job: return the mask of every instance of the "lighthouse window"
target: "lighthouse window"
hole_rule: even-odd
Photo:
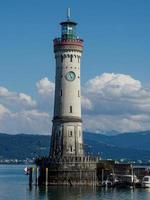
[[[72,152],[73,148],[72,150],[72,146],[70,146],[70,152]]]
[[[79,131],[79,137],[81,137],[81,131]]]
[[[80,91],[78,89],[78,97],[80,97]]]
[[[72,106],[70,106],[70,113],[72,113]]]
[[[80,61],[80,57],[78,55],[78,64]]]
[[[71,55],[70,58],[70,62],[73,62],[73,55]]]
[[[69,131],[69,137],[72,137],[73,133],[72,131]]]

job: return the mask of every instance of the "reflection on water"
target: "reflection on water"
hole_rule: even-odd
[[[105,200],[150,200],[150,189],[134,189],[136,190],[130,189],[111,189],[87,187],[82,187],[56,186],[48,186],[46,187],[33,187],[31,191],[30,189],[29,195],[29,199],[46,200],[100,200],[98,199]]]
[[[45,199],[46,200],[53,200],[51,199],[60,200],[71,200],[88,199],[96,199],[96,188],[88,187],[79,187],[59,186],[52,186],[48,187],[32,187],[32,190],[30,190],[30,198],[36,197],[36,199],[41,200]]]
[[[74,187],[64,186],[38,187],[32,186],[32,188],[29,188],[28,183],[28,177],[24,175],[23,171],[24,167],[25,166],[11,165],[0,165],[0,200],[150,200],[150,189],[134,189],[136,190],[130,189],[110,189],[112,188],[106,189],[102,188],[86,187]]]

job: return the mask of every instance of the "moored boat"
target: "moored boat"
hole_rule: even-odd
[[[144,176],[142,180],[142,187],[146,188],[150,188],[150,176]]]
[[[126,188],[130,188],[134,186],[139,183],[139,179],[134,175],[118,175],[118,181],[115,185],[115,186],[121,188],[119,187],[123,188],[121,187]]]

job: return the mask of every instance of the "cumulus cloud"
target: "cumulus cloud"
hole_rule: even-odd
[[[150,130],[150,87],[144,85],[139,81],[128,75],[123,74],[105,73],[95,77],[85,83],[82,87],[82,108],[83,124],[84,130],[94,132],[105,132],[112,131],[124,132],[133,131]],[[13,133],[47,133],[51,132],[51,121],[53,113],[54,92],[55,86],[53,82],[49,81],[47,77],[44,77],[36,83],[37,91],[37,96],[36,100],[29,95],[22,92],[20,93],[10,91],[4,87],[0,87],[0,132]]]
[[[86,83],[83,87],[83,94],[89,102],[91,102],[91,109],[86,109],[84,117],[85,124],[85,128],[88,130],[94,131],[94,128],[98,132],[105,131],[109,131],[114,130],[122,132],[131,131],[150,129],[150,125],[146,122],[147,118],[150,123],[150,91],[146,90],[142,85],[140,81],[134,79],[129,75],[109,73],[104,73],[103,75],[97,76]]]
[[[29,133],[35,134],[33,133],[39,134],[43,133],[46,134],[50,133],[51,123],[50,124],[51,120],[49,114],[44,112],[40,112],[36,110],[30,110],[30,111],[12,112],[10,112],[4,113],[2,118],[0,114],[0,132],[16,134],[17,133],[24,133],[31,134]]]
[[[0,87],[0,104],[1,104],[7,108],[10,109],[16,110],[20,110],[33,109],[31,108],[36,107],[36,101],[32,99],[32,97],[26,94],[22,93],[18,93],[10,91],[6,88],[4,87]]]
[[[112,114],[116,115],[119,114],[130,113],[135,114],[141,112],[150,112],[150,92],[149,92],[144,89],[139,81],[134,79],[128,75],[118,74],[111,74],[105,73],[100,76],[95,77],[95,78],[88,81],[85,85],[83,90],[83,94],[92,104],[92,110],[94,114]]]
[[[53,93],[54,87],[54,85],[46,78],[40,80],[37,84],[37,91],[39,95],[39,98],[35,100],[30,96],[24,93],[19,93],[10,91],[6,88],[4,87],[0,87],[0,132],[11,133],[43,133],[47,134],[50,133],[51,125],[51,118],[50,113],[46,112],[45,111],[41,109],[41,104],[45,105],[44,101],[43,103],[43,98],[47,98],[47,97],[50,92]],[[50,86],[50,82],[52,87],[48,87]]]
[[[82,96],[81,100],[82,108],[86,110],[91,110],[92,108],[92,104],[90,100],[91,99],[89,99],[84,96]]]
[[[47,98],[48,98],[54,93],[55,85],[53,82],[49,81],[47,77],[44,77],[44,78],[37,82],[36,84],[38,92],[42,97]]]
[[[6,108],[1,104],[0,105],[0,118],[3,117],[4,114],[9,113],[9,110]]]
[[[150,127],[148,123],[147,125],[149,126],[146,126],[146,124],[141,122],[141,121],[134,119],[133,120],[134,116],[126,115],[112,116],[114,115],[103,115],[99,114],[94,116],[95,115],[89,116],[91,115],[85,115],[83,116],[84,124],[84,130],[92,132],[101,133],[110,132],[112,131],[121,132],[119,133],[124,132],[145,130],[146,127],[149,129]],[[149,119],[150,121],[150,116]]]
[[[51,116],[53,112],[54,99],[54,95],[55,85],[53,82],[49,81],[47,77],[45,77],[43,78],[36,83],[37,91],[39,95],[38,102],[38,109],[42,111],[48,112]]]

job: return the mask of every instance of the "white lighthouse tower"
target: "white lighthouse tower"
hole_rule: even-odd
[[[59,162],[62,158],[67,157],[83,156],[84,152],[83,151],[82,126],[81,111],[81,89],[80,82],[81,78],[80,73],[80,66],[81,58],[83,47],[83,40],[79,38],[76,34],[76,25],[78,24],[70,20],[70,10],[68,10],[68,15],[66,21],[60,23],[61,27],[61,38],[54,38],[54,50],[56,62],[55,92],[54,108],[54,112],[52,132],[50,152],[50,156],[51,160],[55,162]]]
[[[83,148],[82,127],[81,110],[81,106],[80,67],[81,57],[83,49],[83,40],[76,36],[76,25],[78,24],[70,20],[70,11],[68,10],[67,20],[60,23],[61,27],[61,38],[54,38],[54,50],[56,62],[55,90],[54,111],[52,132],[50,149],[50,153],[48,157],[40,157],[36,159],[36,164],[38,167],[39,172],[37,173],[39,176],[37,180],[39,185],[44,185],[42,184],[51,185],[90,185],[95,186],[98,184],[97,173],[97,164],[99,159],[100,158],[84,154]]]

